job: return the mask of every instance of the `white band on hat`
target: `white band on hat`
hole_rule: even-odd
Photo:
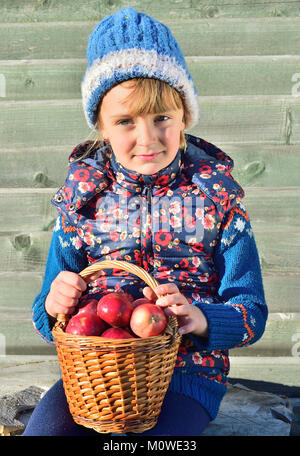
[[[128,79],[139,77],[155,78],[165,81],[185,96],[185,100],[190,113],[190,123],[185,127],[191,127],[197,123],[199,114],[198,98],[194,90],[193,83],[188,77],[184,69],[176,62],[175,58],[167,55],[158,54],[155,50],[144,50],[133,48],[131,49],[124,49],[116,53],[108,53],[102,60],[98,59],[87,70],[81,85],[83,106],[86,119],[90,128],[96,129],[92,119],[94,112],[89,112],[88,107],[88,103],[96,89],[102,85],[106,80],[113,79],[116,72],[120,75],[128,75]],[[100,95],[101,99],[104,94]]]

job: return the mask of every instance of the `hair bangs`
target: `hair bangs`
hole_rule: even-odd
[[[185,112],[183,101],[179,93],[167,83],[163,81],[151,78],[137,78],[120,83],[127,87],[133,87],[134,89],[125,101],[130,103],[131,110],[130,114],[133,116],[161,113],[176,109],[181,109]]]

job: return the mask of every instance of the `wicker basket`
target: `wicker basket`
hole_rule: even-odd
[[[56,345],[57,353],[62,375],[63,383],[70,411],[76,423],[103,433],[121,433],[128,432],[141,433],[155,426],[160,413],[163,400],[169,385],[174,368],[181,337],[178,333],[178,326],[176,317],[169,317],[167,328],[162,335],[147,338],[125,339],[111,339],[93,336],[82,336],[68,334],[64,332],[67,322],[67,316],[59,314],[52,332]],[[143,269],[126,261],[108,260],[91,265],[78,274],[88,282],[91,275],[100,270],[114,268],[131,272],[143,280],[153,289],[160,284]]]

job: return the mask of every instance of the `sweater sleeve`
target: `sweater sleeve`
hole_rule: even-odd
[[[34,327],[38,334],[48,343],[54,343],[51,330],[53,325],[53,318],[49,316],[45,309],[45,301],[50,289],[51,283],[61,271],[66,270],[78,273],[87,266],[87,258],[83,246],[75,228],[66,221],[63,216],[59,214],[56,221],[49,249],[47,261],[41,290],[35,299],[32,308],[32,319]]]
[[[208,322],[208,338],[202,338],[192,335],[193,340],[199,350],[230,349],[250,345],[257,341],[264,333],[268,312],[265,300],[259,257],[249,217],[243,205],[239,203],[229,211],[222,224],[214,259],[218,274],[219,282],[218,294],[213,303],[194,302],[204,313]]]

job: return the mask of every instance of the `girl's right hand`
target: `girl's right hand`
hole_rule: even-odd
[[[67,271],[61,271],[53,281],[51,285],[50,290],[45,302],[45,308],[48,314],[56,319],[57,314],[70,314],[74,313],[75,309],[82,294],[87,289],[87,283],[78,274]]]

